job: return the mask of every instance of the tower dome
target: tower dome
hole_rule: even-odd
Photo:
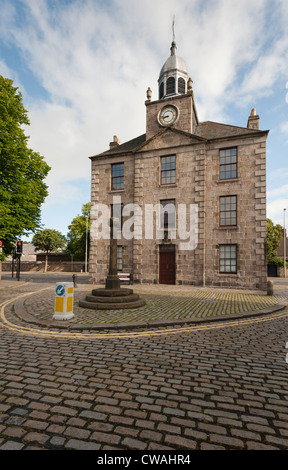
[[[159,99],[164,99],[173,96],[181,95],[187,93],[188,75],[186,67],[184,60],[177,55],[177,47],[175,41],[173,41],[171,47],[171,54],[163,66],[161,70],[158,82],[159,86]]]

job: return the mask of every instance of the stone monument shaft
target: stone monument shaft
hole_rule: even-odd
[[[113,237],[114,231],[115,220],[112,218],[110,220],[110,249],[109,270],[108,275],[106,279],[106,289],[119,289],[120,287],[120,280],[118,276],[117,269],[117,239]]]

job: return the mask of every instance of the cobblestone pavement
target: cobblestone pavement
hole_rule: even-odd
[[[222,312],[217,322],[189,323],[132,328],[109,328],[107,323],[102,329],[84,328],[60,328],[55,325],[43,325],[45,314],[53,303],[52,287],[47,283],[35,283],[0,286],[1,321],[0,329],[0,450],[48,449],[135,450],[155,451],[159,450],[254,449],[288,449],[288,365],[286,361],[288,334],[288,308],[274,313],[249,317],[247,309],[235,318],[233,313]],[[160,303],[167,312],[179,303],[188,297],[185,288],[174,293],[169,292],[170,302],[166,298],[166,291],[157,287]],[[273,305],[282,304],[286,297],[286,285],[280,286]],[[141,291],[150,301],[157,293],[146,285]],[[41,288],[49,288],[43,294],[42,301],[36,291]],[[79,295],[85,293],[85,286],[79,286]],[[196,306],[195,320],[200,311]],[[33,295],[22,298],[33,290]],[[204,309],[200,319],[205,320]],[[22,314],[16,315],[17,307]],[[211,301],[217,303],[216,296]]]
[[[97,329],[137,327],[158,326],[165,324],[185,324],[190,322],[203,321],[227,318],[233,319],[261,312],[274,312],[280,310],[288,304],[288,293],[282,292],[273,296],[268,296],[264,293],[248,291],[222,290],[181,286],[165,286],[153,285],[129,286],[146,301],[146,306],[135,309],[96,311],[78,307],[79,300],[84,299],[87,294],[91,294],[92,288],[101,287],[87,284],[78,284],[74,296],[74,318],[66,322],[53,321],[55,298],[55,281],[52,285],[47,281],[41,283],[42,290],[32,295],[15,300],[11,306],[13,322],[20,324],[24,321],[30,324],[62,328],[77,329]],[[39,285],[33,283],[26,286],[28,291],[39,290]]]

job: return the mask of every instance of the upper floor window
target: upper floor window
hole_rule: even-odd
[[[237,224],[237,196],[224,196],[220,197],[220,225],[221,227],[228,226],[236,226]]]
[[[183,94],[185,94],[186,90],[186,84],[184,78],[180,77],[178,80],[178,93]]]
[[[113,190],[119,190],[124,189],[124,163],[119,163],[115,164],[112,164],[112,169],[111,188]]]
[[[220,180],[228,179],[237,178],[237,148],[229,148],[231,149],[220,150]]]
[[[167,95],[175,93],[175,78],[173,77],[169,77],[167,80],[166,88],[167,86],[166,93]]]
[[[164,83],[162,82],[159,89],[159,99],[161,100],[163,98],[164,94]]]
[[[176,183],[176,156],[168,156],[166,157],[162,157],[161,160],[161,184],[163,185]]]
[[[123,247],[121,246],[117,246],[117,269],[118,271],[122,271],[123,269]]]

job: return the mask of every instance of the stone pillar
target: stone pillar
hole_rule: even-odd
[[[114,228],[115,226],[116,228],[116,222],[114,218],[110,219],[110,249],[109,270],[108,275],[106,279],[106,289],[120,289],[120,280],[118,276],[117,269],[117,239],[113,236]]]

